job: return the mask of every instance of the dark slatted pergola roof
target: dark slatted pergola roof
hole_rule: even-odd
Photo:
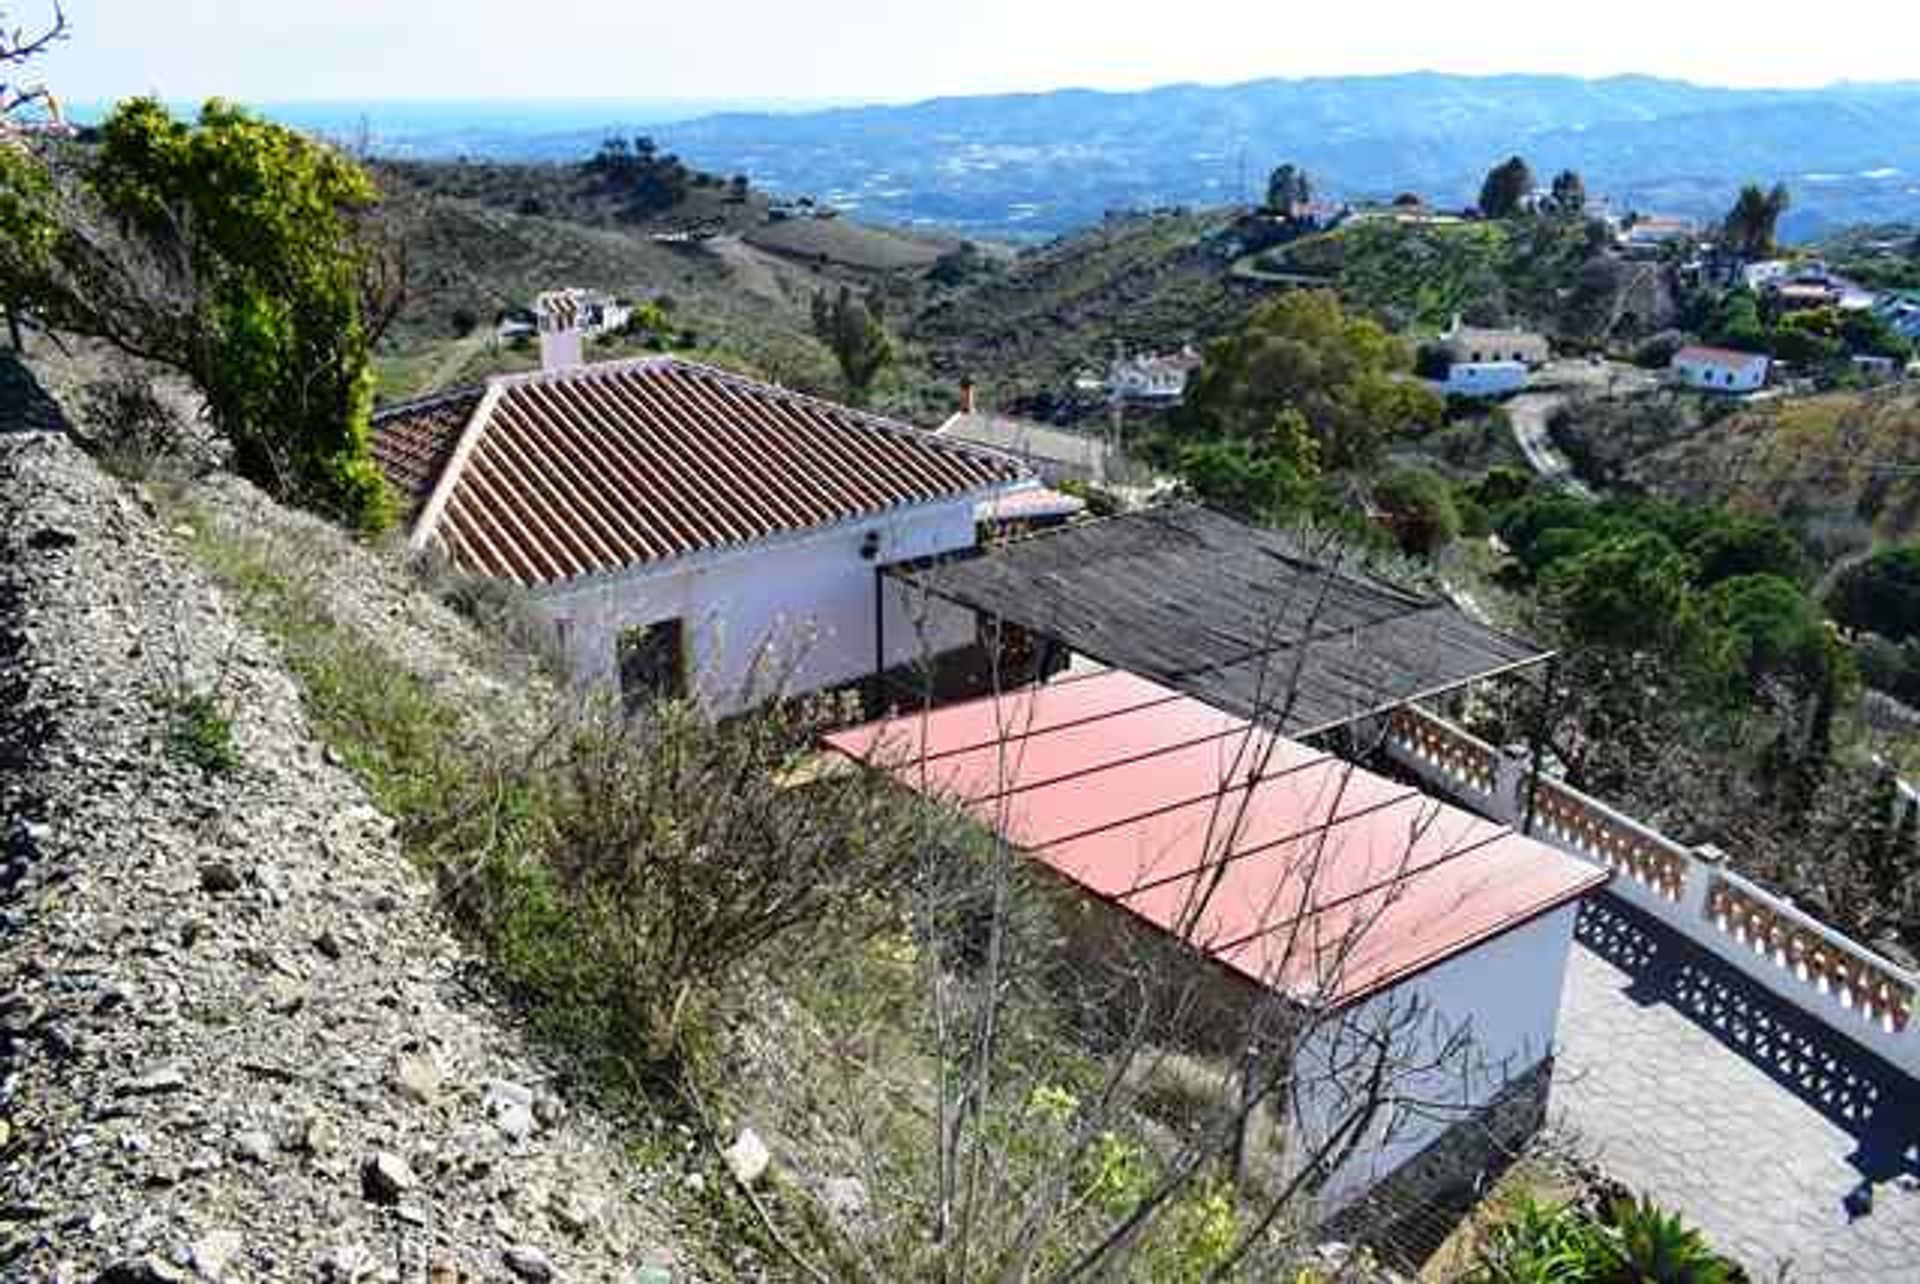
[[[1325,731],[1367,715],[1545,660],[1549,652],[1475,621],[1453,606],[1372,574],[1333,544],[1324,552],[1307,549],[1296,535],[1248,526],[1207,508],[1180,504],[1069,526],[951,560],[893,566],[886,573],[928,593],[1024,627],[1114,668],[1142,675],[1214,706],[1297,736]]]

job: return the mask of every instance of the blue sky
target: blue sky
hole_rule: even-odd
[[[1825,0],[1815,25],[1804,7],[1791,22],[1764,4],[1718,0],[1612,0],[1575,6],[1543,0],[1379,0],[1360,6],[1286,0],[951,0],[940,4],[876,0],[66,0],[75,34],[40,71],[62,97],[78,101],[151,91],[187,100],[217,93],[248,100],[539,97],[903,100],[945,94],[1084,86],[1126,88],[1184,80],[1225,82],[1268,75],[1301,76],[1433,69],[1458,72],[1545,71],[1598,75],[1634,71],[1733,85],[1806,85],[1848,79],[1920,78],[1920,26],[1909,0]],[[51,0],[2,0],[12,21],[30,26]]]

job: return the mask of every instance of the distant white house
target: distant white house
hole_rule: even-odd
[[[1896,379],[1902,372],[1901,364],[1891,357],[1877,354],[1854,354],[1849,358],[1852,369],[1868,380],[1876,382]]]
[[[1526,368],[1542,365],[1550,358],[1550,344],[1543,335],[1525,330],[1465,326],[1456,315],[1449,329],[1440,336],[1439,342],[1455,365],[1494,365],[1517,363]]]
[[[1106,390],[1113,399],[1139,404],[1158,405],[1177,405],[1183,398],[1188,377],[1201,363],[1201,358],[1190,346],[1175,353],[1117,358],[1109,367]]]
[[[1525,362],[1511,360],[1457,361],[1449,364],[1446,379],[1433,381],[1434,388],[1445,396],[1464,398],[1489,398],[1502,396],[1524,389],[1529,371]]]
[[[1770,283],[1784,277],[1794,268],[1790,260],[1772,259],[1742,264],[1739,270],[1741,284],[1751,290],[1758,290]]]
[[[1652,252],[1673,244],[1693,239],[1700,236],[1700,225],[1691,219],[1657,215],[1642,215],[1623,220],[1619,234],[1619,243],[1628,251]]]
[[[504,340],[535,332],[541,336],[544,368],[576,364],[580,359],[579,344],[582,340],[621,328],[631,319],[632,309],[605,292],[575,287],[544,292],[536,299],[530,325],[524,313],[507,316],[497,327],[498,337]]]
[[[1759,389],[1766,384],[1770,366],[1770,359],[1764,355],[1706,346],[1688,346],[1675,353],[1670,365],[1670,373],[1680,383],[1696,389],[1725,393],[1745,393]]]

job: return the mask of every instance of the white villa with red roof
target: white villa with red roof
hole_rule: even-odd
[[[374,420],[374,455],[409,508],[410,544],[439,552],[462,571],[525,586],[552,627],[577,679],[617,683],[628,698],[691,692],[716,712],[734,711],[772,695],[815,692],[869,678],[882,651],[888,668],[966,646],[974,637],[969,613],[919,602],[875,574],[883,566],[973,547],[977,508],[1037,484],[1024,467],[1008,456],[686,360],[659,357],[543,370],[384,410]]]
[[[1674,378],[1687,386],[1705,391],[1737,394],[1755,391],[1766,384],[1771,362],[1767,356],[1722,348],[1695,345],[1680,349],[1671,359],[1670,370]]]

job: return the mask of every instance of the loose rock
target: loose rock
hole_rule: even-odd
[[[744,1185],[752,1186],[764,1176],[771,1162],[771,1154],[757,1133],[750,1128],[743,1128],[732,1146],[722,1153],[735,1178]]]
[[[521,1279],[540,1284],[553,1278],[554,1269],[546,1254],[536,1247],[523,1245],[515,1245],[507,1248],[503,1253],[503,1261],[508,1270]]]
[[[363,1195],[370,1201],[382,1204],[395,1204],[407,1192],[418,1186],[418,1179],[404,1159],[385,1150],[369,1154],[362,1162],[360,1172]]]

